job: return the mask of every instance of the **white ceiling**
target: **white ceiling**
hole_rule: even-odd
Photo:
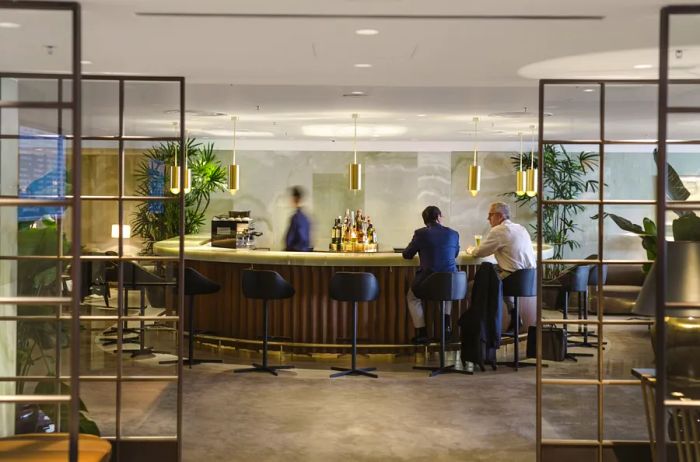
[[[598,77],[652,78],[656,76],[659,13],[663,0],[590,0],[586,1],[462,0],[248,0],[84,0],[83,6],[83,59],[91,61],[83,72],[186,76],[188,109],[239,115],[242,137],[285,139],[343,138],[348,132],[352,113],[360,113],[360,134],[365,138],[413,140],[471,140],[472,117],[478,114],[483,120],[480,138],[512,140],[537,120],[537,78]],[[68,70],[69,23],[66,16],[0,11],[0,22],[17,22],[21,28],[0,28],[0,70],[55,71]],[[580,15],[601,16],[602,20],[418,19],[235,17],[195,17],[145,16],[136,13],[371,15]],[[134,135],[168,131],[176,115],[164,112],[175,107],[166,97],[159,104],[134,110]],[[674,37],[674,46],[687,49],[683,61],[675,64],[691,74],[700,68],[700,52],[688,46],[700,43],[695,22]],[[188,127],[196,136],[230,135],[229,117],[192,117],[188,117]],[[109,113],[111,109],[96,108],[92,123],[99,126]],[[527,107],[526,115],[514,118],[488,116],[492,113],[522,111]],[[357,36],[355,29],[376,28],[378,36]],[[134,104],[150,105],[148,94],[134,98]],[[366,91],[366,97],[342,97],[352,91]],[[372,63],[372,68],[355,69],[357,63]],[[98,91],[91,103],[105,104]],[[651,69],[634,69],[637,64],[652,64]],[[548,103],[555,119],[558,104]],[[51,56],[43,45],[56,45]],[[567,124],[576,125],[569,115]]]

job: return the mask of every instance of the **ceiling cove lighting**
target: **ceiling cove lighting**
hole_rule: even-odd
[[[15,23],[11,22],[0,22],[0,28],[5,28],[10,29],[19,28],[21,27],[20,24]]]
[[[527,173],[523,169],[523,132],[518,132],[520,143],[519,168],[516,174],[516,196],[524,196],[526,193]]]
[[[650,64],[638,64],[633,66],[634,69],[652,69],[654,65]]]
[[[531,151],[530,155],[531,159],[531,164],[529,168],[526,173],[526,192],[527,196],[532,197],[536,196],[538,187],[537,180],[537,170],[534,166],[534,154],[535,134],[534,136],[535,126],[533,125],[530,126],[531,132]]]
[[[93,64],[93,62],[89,60],[81,60],[81,64],[84,65],[89,65]]]
[[[357,68],[371,68],[372,66],[372,64],[364,63],[357,63],[359,64],[354,64],[354,67]]]
[[[365,28],[367,29],[359,29],[355,30],[355,34],[363,36],[373,36],[379,34],[379,31],[375,29]]]
[[[478,116],[473,118],[474,126],[474,153],[473,164],[469,166],[468,179],[468,188],[472,196],[476,196],[480,189],[480,167],[478,164],[478,153],[477,144],[478,124],[479,120]]]
[[[177,152],[174,156],[174,165],[170,166],[170,193],[177,195],[180,191],[180,174],[182,169],[178,165],[178,155]],[[187,194],[191,191],[191,170],[187,166],[187,155],[185,153],[184,157],[184,169],[185,173],[184,184],[184,193]],[[175,131],[179,133],[178,128],[178,123],[174,122]],[[185,147],[185,151],[186,153],[186,145]]]
[[[239,191],[239,167],[236,163],[236,146],[237,124],[238,117],[234,116],[231,119],[233,123],[233,151],[232,162],[229,166],[228,186],[229,194],[234,195]]]
[[[362,189],[361,174],[361,164],[358,163],[357,158],[357,149],[356,145],[357,139],[357,122],[358,114],[351,114],[354,121],[353,153],[353,163],[349,165],[349,189],[352,191],[359,191]]]

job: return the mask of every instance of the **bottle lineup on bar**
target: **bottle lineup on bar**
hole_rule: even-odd
[[[378,245],[376,229],[373,225],[369,216],[363,215],[362,210],[353,211],[346,209],[345,216],[336,218],[331,231],[331,242],[329,247],[331,251],[340,252],[377,252]]]

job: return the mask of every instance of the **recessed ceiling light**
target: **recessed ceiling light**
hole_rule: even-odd
[[[633,66],[634,69],[649,69],[653,68],[653,65],[651,64],[638,64]]]
[[[372,66],[372,64],[362,63],[358,63],[360,64],[354,64],[354,67],[357,68],[371,68]]]
[[[586,92],[594,92],[595,90],[591,88],[587,88],[582,91]]]
[[[86,65],[94,64],[92,62],[92,61],[87,60],[83,60],[82,59],[81,64]]]
[[[20,24],[9,22],[0,22],[0,28],[17,28],[21,27]]]
[[[375,29],[359,29],[354,32],[358,35],[369,36],[371,36],[379,34],[379,31]]]
[[[418,114],[415,116],[420,117],[425,117],[428,115],[426,114]]]

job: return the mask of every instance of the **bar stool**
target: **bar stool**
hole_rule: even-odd
[[[576,293],[578,297],[578,315],[579,319],[587,319],[587,315],[581,314],[587,312],[587,296],[591,266],[589,265],[579,265],[573,267],[562,275],[561,280],[561,285],[563,292],[564,299],[563,308],[563,319],[568,319],[569,303],[569,297],[570,293]],[[564,324],[563,328],[567,341],[567,346],[580,346],[580,342],[570,341],[569,337],[575,334],[568,332],[568,325]],[[588,353],[571,353],[567,352],[566,358],[572,360],[577,361],[576,357],[591,357],[595,355]]]
[[[467,276],[465,272],[437,272],[431,274],[419,286],[417,296],[426,300],[439,302],[441,323],[440,336],[440,363],[439,367],[433,366],[414,366],[414,369],[431,371],[430,378],[445,373],[458,373],[471,375],[474,373],[468,371],[455,369],[455,364],[445,366],[445,351],[446,347],[445,328],[445,307],[447,301],[455,301],[464,299],[467,294]]]
[[[198,359],[194,358],[194,342],[196,335],[194,327],[194,304],[195,296],[215,293],[219,291],[221,287],[218,283],[206,277],[192,268],[186,266],[185,271],[185,283],[184,290],[185,296],[189,296],[188,311],[188,355],[187,359],[183,359],[183,364],[188,365],[191,369],[192,365],[206,363],[221,363],[222,359]],[[160,364],[170,364],[177,363],[177,360],[169,360],[165,361],[160,361]]]
[[[341,371],[330,375],[333,378],[349,375],[361,375],[376,378],[379,376],[370,372],[377,369],[373,367],[369,368],[357,368],[356,360],[357,354],[357,330],[358,302],[366,302],[376,300],[379,294],[379,289],[377,280],[373,273],[359,272],[338,272],[333,275],[330,285],[330,295],[332,299],[345,302],[352,302],[353,311],[352,324],[352,345],[351,368],[337,367],[331,367],[332,370]]]
[[[268,300],[274,300],[287,299],[292,297],[295,293],[294,289],[279,273],[269,270],[244,270],[242,273],[242,286],[244,297],[263,300],[263,364],[253,363],[253,368],[239,369],[234,370],[234,373],[255,372],[268,372],[276,376],[279,369],[290,369],[296,367],[292,365],[285,365],[269,366],[268,361]]]
[[[579,303],[579,319],[588,320],[588,289],[592,286],[598,287],[598,277],[600,272],[601,274],[602,283],[605,284],[607,277],[607,265],[601,265],[599,270],[598,265],[589,265],[589,276],[586,290],[583,294],[583,303]],[[583,324],[583,326],[579,325],[578,331],[570,335],[583,337],[583,341],[572,341],[571,343],[579,347],[597,348],[599,342],[589,342],[589,337],[596,338],[598,337],[597,333],[593,332],[588,329],[588,324]],[[585,259],[597,259],[597,255],[591,255]],[[603,342],[604,346],[607,342]]]
[[[517,270],[502,280],[504,296],[514,297],[514,306],[513,315],[516,322],[513,322],[514,328],[512,336],[514,340],[514,357],[512,362],[498,362],[497,364],[512,367],[517,371],[520,366],[534,366],[537,364],[525,363],[519,362],[519,329],[520,319],[518,301],[519,297],[529,297],[536,296],[536,268]]]

